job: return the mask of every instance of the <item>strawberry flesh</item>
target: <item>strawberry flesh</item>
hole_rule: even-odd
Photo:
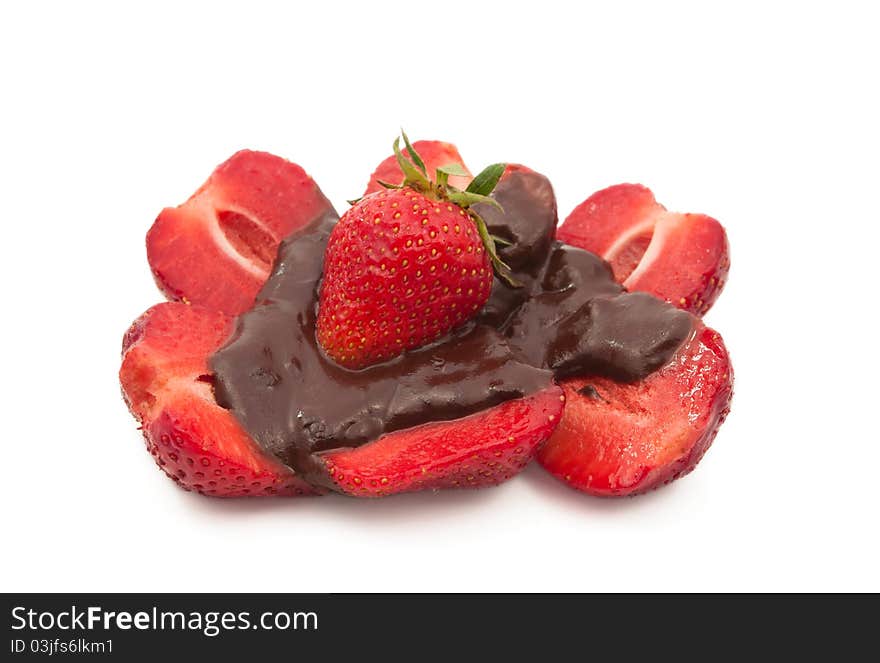
[[[433,178],[437,168],[455,163],[467,170],[465,164],[455,145],[440,141],[421,140],[414,142],[412,146],[422,159],[425,164],[428,175]],[[363,196],[386,189],[379,182],[396,185],[402,184],[405,176],[393,154],[381,162],[371,176]],[[471,179],[471,175],[463,176],[449,176],[449,184],[460,189],[466,188]]]
[[[243,312],[252,306],[256,294],[269,274],[280,240],[333,208],[311,178],[297,165],[268,153],[242,150],[220,165],[198,191],[182,206],[162,210],[147,235],[147,254],[156,282],[169,298],[202,305],[233,315]]]
[[[390,494],[427,489],[456,488],[475,488],[499,484],[517,473],[528,463],[537,447],[552,433],[562,414],[564,399],[561,388],[553,386],[531,396],[510,401],[452,423],[432,423],[389,434],[357,449],[333,451],[323,457],[330,476],[341,492],[360,497],[377,497]]]
[[[647,292],[698,315],[704,315],[716,300],[725,284],[730,264],[728,243],[725,231],[718,221],[706,215],[673,213],[657,203],[649,188],[635,184],[620,184],[597,192],[573,210],[558,230],[557,237],[565,242],[600,255],[611,264],[616,279],[628,289]]]
[[[315,490],[295,476],[289,469],[261,452],[230,412],[216,405],[211,386],[212,375],[208,365],[208,356],[223,343],[232,329],[232,319],[222,313],[201,307],[174,303],[165,303],[152,307],[134,323],[124,337],[122,366],[119,375],[124,397],[132,413],[141,424],[147,448],[160,468],[181,487],[214,496],[302,495],[314,494]]]
[[[706,452],[729,411],[733,380],[732,366],[720,335],[697,322],[693,338],[680,348],[670,363],[640,382],[627,384],[600,377],[578,377],[561,382],[566,396],[566,408],[559,426],[537,455],[539,463],[555,476],[576,489],[596,496],[619,496],[639,494],[663,485],[690,472]]]

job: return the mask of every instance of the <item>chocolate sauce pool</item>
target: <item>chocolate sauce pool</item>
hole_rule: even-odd
[[[614,280],[609,266],[600,257],[553,240],[558,215],[551,185],[545,177],[532,172],[513,172],[499,184],[494,195],[504,209],[504,214],[486,205],[479,209],[493,234],[515,243],[499,251],[523,287],[514,290],[496,279],[490,300],[478,318],[437,343],[409,352],[389,362],[353,372],[340,367],[324,356],[315,339],[317,299],[326,242],[337,217],[333,212],[317,219],[282,243],[272,273],[251,310],[238,317],[232,338],[210,359],[218,404],[230,410],[257,444],[315,486],[333,487],[320,458],[320,452],[343,447],[357,447],[390,432],[430,422],[457,419],[512,399],[533,394],[551,385],[555,377],[596,374],[620,381],[638,381],[665,364],[692,331],[692,316],[644,293],[626,293]]]

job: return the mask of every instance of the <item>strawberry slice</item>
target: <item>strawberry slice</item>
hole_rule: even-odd
[[[711,444],[730,407],[733,380],[732,367],[721,336],[698,322],[695,335],[683,345],[669,364],[639,383],[625,384],[598,378],[578,378],[562,382],[566,398],[566,406],[562,422],[537,456],[540,463],[555,476],[577,489],[596,496],[622,496],[643,493],[685,475],[694,468]]]
[[[617,280],[629,290],[645,291],[693,313],[703,315],[718,297],[725,283],[730,265],[728,241],[724,229],[718,221],[706,215],[669,212],[657,202],[649,189],[638,184],[619,184],[595,193],[573,210],[558,230],[557,236],[560,240],[600,255],[611,264]]]
[[[269,273],[281,239],[333,208],[313,180],[298,165],[268,153],[242,150],[216,168],[205,184],[183,205],[162,211],[147,234],[148,259],[158,285],[169,298],[199,304],[233,315],[248,310]]]
[[[433,178],[436,168],[454,163],[459,165],[469,172],[455,145],[440,141],[419,140],[411,144],[425,164],[428,174]],[[371,176],[363,196],[385,189],[379,182],[383,181],[390,184],[398,185],[403,183],[404,175],[394,155],[391,155],[379,164]],[[466,188],[472,178],[468,176],[450,176],[448,182],[454,187],[462,189]]]
[[[131,411],[141,424],[147,448],[161,469],[183,488],[214,496],[304,495],[316,492],[279,462],[262,454],[231,414],[217,405],[213,395],[207,357],[218,348],[232,331],[232,319],[222,313],[205,308],[177,303],[165,303],[152,307],[134,323],[126,334],[123,343],[123,361],[119,375],[124,397]]]
[[[451,422],[433,423],[389,434],[371,443],[355,449],[331,452],[323,457],[331,476],[341,491],[360,497],[374,497],[417,490],[464,487],[471,488],[496,485],[514,476],[528,463],[537,447],[548,438],[560,421],[564,404],[562,390],[554,386],[531,396],[506,402],[480,413]]]

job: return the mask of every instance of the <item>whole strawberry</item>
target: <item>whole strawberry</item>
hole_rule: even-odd
[[[391,359],[406,350],[429,344],[475,316],[489,298],[493,277],[493,267],[509,280],[507,268],[498,258],[493,241],[481,219],[469,207],[477,202],[498,205],[489,196],[504,170],[504,164],[493,164],[480,173],[463,192],[448,185],[449,175],[467,175],[457,163],[438,168],[434,180],[429,179],[424,163],[403,133],[409,159],[400,152],[399,139],[394,141],[394,152],[406,178],[401,186],[382,183],[385,189],[355,201],[333,229],[326,249],[317,323],[317,338],[327,355],[340,365],[354,370]]]

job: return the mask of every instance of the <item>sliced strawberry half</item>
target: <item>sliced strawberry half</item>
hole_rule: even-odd
[[[304,495],[316,492],[279,462],[262,454],[231,414],[216,404],[211,386],[211,375],[206,358],[224,342],[232,329],[232,319],[222,313],[205,308],[177,303],[163,303],[151,308],[134,323],[126,334],[123,343],[123,360],[119,375],[124,397],[131,411],[141,424],[147,448],[161,469],[183,488],[214,496]]]
[[[200,189],[183,205],[162,211],[147,234],[148,259],[158,285],[169,298],[202,305],[234,315],[249,309],[269,273],[281,239],[331,210],[332,206],[315,183],[300,166],[270,153],[242,150],[219,166]]]
[[[663,368],[638,383],[625,384],[599,378],[578,378],[562,382],[566,398],[566,408],[560,425],[537,455],[539,462],[555,476],[576,489],[598,496],[621,496],[642,493],[665,484],[690,472],[708,449],[729,410],[733,383],[732,367],[721,336],[698,322],[694,337],[680,348],[673,360]]]
[[[422,140],[414,142],[412,146],[424,162],[428,173],[433,178],[435,169],[453,163],[460,165],[469,173],[455,145],[446,142]],[[371,176],[364,195],[384,189],[379,181],[397,185],[404,181],[404,175],[394,155],[381,162]],[[469,174],[468,176],[449,176],[449,185],[462,189],[466,188],[472,178]]]
[[[331,476],[341,491],[360,497],[373,497],[426,489],[455,488],[473,488],[500,484],[519,472],[531,459],[536,448],[550,436],[562,417],[564,399],[561,388],[553,386],[531,396],[506,402],[480,413],[451,422],[433,423],[389,434],[371,443],[355,449],[328,453],[323,458]]]
[[[718,297],[725,283],[730,266],[729,247],[725,231],[718,221],[706,215],[669,212],[657,202],[649,189],[639,184],[619,184],[595,193],[574,209],[559,228],[557,235],[560,240],[600,255],[611,264],[617,280],[628,289],[645,291],[698,315],[703,315]]]

